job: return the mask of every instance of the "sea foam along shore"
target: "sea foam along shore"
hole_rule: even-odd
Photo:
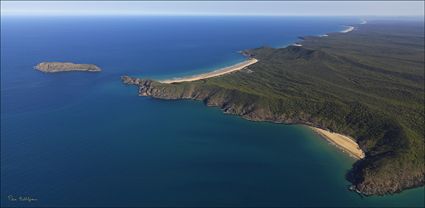
[[[169,79],[165,80],[159,80],[159,82],[164,83],[170,84],[171,83],[177,83],[179,82],[194,81],[209,78],[215,77],[243,69],[249,66],[258,62],[258,60],[254,58],[250,58],[250,59],[244,61],[231,66],[225,67],[220,69],[205,73],[185,77]]]
[[[345,152],[349,153],[349,155],[357,159],[361,159],[365,157],[365,153],[360,149],[358,144],[351,138],[347,136],[341,134],[335,133],[322,129],[314,127],[309,126],[313,131],[317,133],[324,138],[341,149]]]
[[[347,33],[352,31],[356,28],[352,26],[346,26],[347,28],[339,32],[343,33]]]

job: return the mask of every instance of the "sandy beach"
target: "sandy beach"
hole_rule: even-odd
[[[343,33],[347,33],[353,31],[355,28],[352,26],[345,26],[348,28],[339,32]]]
[[[181,82],[194,81],[209,78],[218,76],[237,71],[249,66],[258,62],[258,60],[253,58],[247,60],[231,66],[222,68],[211,72],[196,75],[178,78],[169,79],[165,80],[161,80],[158,82],[165,83],[176,83]]]
[[[335,133],[333,133],[329,131],[314,127],[310,127],[313,131],[317,133],[329,141],[333,144],[340,148],[345,152],[349,153],[349,154],[357,159],[361,159],[365,157],[365,156],[364,152],[360,149],[358,145],[354,140],[347,136],[341,134]]]

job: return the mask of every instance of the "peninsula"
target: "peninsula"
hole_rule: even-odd
[[[49,73],[60,72],[78,71],[97,72],[101,71],[101,69],[97,66],[93,64],[77,64],[69,62],[42,62],[35,66],[34,68],[40,71]]]
[[[425,52],[424,47],[424,25],[420,22],[390,21],[380,21],[376,20],[363,24],[355,25],[356,29],[343,33],[330,33],[326,38],[314,36],[304,37],[298,46],[289,46],[285,48],[274,48],[264,47],[243,51],[248,57],[259,61],[246,67],[253,73],[238,71],[221,76],[210,77],[200,80],[168,83],[126,76],[121,77],[124,83],[137,86],[139,95],[163,99],[191,99],[203,101],[206,105],[219,107],[226,113],[235,114],[252,121],[267,121],[286,124],[303,124],[320,129],[318,132],[340,146],[345,142],[345,150],[359,158],[345,177],[352,183],[352,189],[364,195],[380,195],[389,194],[424,185],[425,164],[424,153],[425,132],[424,81]]]

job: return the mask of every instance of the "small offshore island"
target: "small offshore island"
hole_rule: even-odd
[[[122,76],[122,81],[126,84],[138,86],[140,96],[148,96],[161,99],[190,99],[203,101],[206,105],[219,107],[226,113],[235,114],[252,121],[267,121],[286,124],[305,124],[358,159],[345,177],[352,183],[350,190],[354,190],[363,195],[382,195],[400,192],[407,189],[425,185],[424,137],[425,132],[424,75],[425,58],[423,24],[415,23],[373,21],[351,27],[339,33],[331,33],[325,36],[311,36],[302,38],[302,45],[274,48],[263,47],[244,51],[243,54],[259,62],[246,66],[247,70],[239,70],[217,76],[178,82],[169,81],[165,82]]]
[[[49,73],[62,72],[78,71],[95,72],[100,72],[101,68],[93,64],[77,64],[69,62],[42,62],[35,66],[34,68],[40,71]]]

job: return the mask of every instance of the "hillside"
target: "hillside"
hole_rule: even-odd
[[[190,99],[201,100],[207,105],[220,107],[224,112],[239,115],[247,119],[259,121],[269,121],[288,124],[306,124],[354,137],[366,155],[364,159],[357,161],[346,177],[361,192],[366,195],[380,195],[398,192],[406,189],[424,185],[425,166],[424,161],[424,65],[424,29],[423,22],[396,22],[377,21],[362,25],[358,25],[354,31],[347,33],[333,33],[326,37],[303,37],[302,47],[294,46],[279,49],[265,47],[244,51],[245,54],[260,61],[246,69],[223,76],[196,81],[167,84],[124,76],[123,82],[139,86],[139,95],[163,99]]]

